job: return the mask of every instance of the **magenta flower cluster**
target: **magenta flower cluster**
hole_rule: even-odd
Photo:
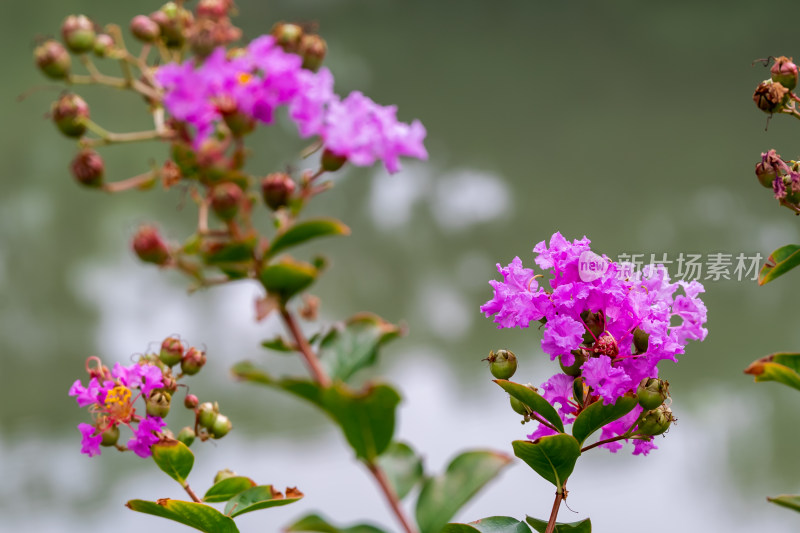
[[[697,281],[672,283],[663,265],[648,265],[639,273],[628,265],[615,263],[592,252],[587,237],[570,242],[557,232],[548,244],[543,240],[534,247],[536,265],[553,276],[544,287],[532,269],[524,268],[518,256],[507,266],[496,265],[504,280],[490,282],[494,289],[494,297],[480,308],[487,317],[493,316],[499,328],[528,327],[531,322],[544,322],[542,350],[568,367],[575,363],[574,351],[581,351],[589,356],[579,369],[590,391],[606,404],[611,404],[626,393],[635,391],[642,379],[658,376],[658,363],[663,360],[676,361],[689,340],[703,340],[706,336],[707,310],[699,295],[705,288]],[[579,408],[573,397],[573,377],[559,372],[541,386],[541,395],[551,403],[559,406],[559,413],[565,423],[571,423]],[[600,440],[622,435],[636,420],[642,408],[638,407],[628,415],[604,427]],[[649,335],[646,350],[642,353],[634,348],[634,332],[638,329]],[[655,447],[650,440],[635,440],[634,454],[646,453]],[[534,439],[553,432],[541,424],[528,438]],[[614,452],[623,446],[619,441],[603,445]],[[601,268],[589,271],[586,264],[601,262]],[[589,316],[599,325],[593,329],[586,323]]]
[[[354,92],[342,100],[333,92],[334,78],[326,67],[314,72],[301,68],[302,59],[297,55],[286,52],[277,45],[273,37],[266,35],[253,40],[244,51],[229,56],[224,48],[218,48],[199,66],[196,60],[189,60],[181,64],[167,64],[158,69],[155,77],[165,90],[164,104],[173,117],[196,128],[195,145],[199,144],[213,133],[222,116],[220,109],[222,102],[227,107],[233,106],[237,112],[264,124],[271,124],[279,107],[286,106],[302,138],[318,136],[327,150],[357,166],[368,166],[381,159],[388,171],[394,173],[400,169],[399,156],[427,159],[427,152],[423,143],[427,131],[418,120],[408,124],[397,121],[395,106],[380,106],[359,92]]]
[[[165,422],[159,417],[147,415],[143,417],[137,415],[134,404],[139,397],[147,398],[152,391],[164,386],[162,372],[157,366],[143,362],[125,366],[117,363],[111,371],[102,366],[91,372],[92,376],[87,386],[83,386],[80,380],[76,380],[70,388],[68,394],[75,398],[80,407],[88,407],[94,419],[93,424],[81,423],[78,428],[82,436],[82,445],[81,452],[91,457],[101,453],[100,448],[104,433],[116,431],[120,425],[127,426],[134,434],[127,443],[127,447],[141,457],[147,457],[151,455],[150,447],[159,440],[158,434],[165,426]]]

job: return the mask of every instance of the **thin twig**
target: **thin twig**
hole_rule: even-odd
[[[400,505],[399,499],[388,481],[384,471],[376,464],[367,461],[366,465],[370,472],[376,480],[394,513],[398,519],[403,529],[407,533],[416,533],[416,529],[411,524]]]
[[[189,485],[189,484],[184,482],[182,485],[184,489],[194,502],[201,503],[201,499],[196,495]]]
[[[103,190],[110,193],[116,193],[136,188],[140,188],[151,184],[157,177],[157,171],[151,171],[127,179],[115,182],[107,183],[102,186]]]
[[[556,521],[561,502],[564,498],[564,488],[559,487],[556,493],[554,502],[549,519],[545,533],[554,533],[556,525]]]
[[[282,305],[280,311],[286,325],[294,338],[299,350],[316,382],[323,387],[330,387],[331,381],[320,364],[318,359],[298,325],[293,315]]]

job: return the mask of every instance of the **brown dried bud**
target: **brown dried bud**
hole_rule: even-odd
[[[301,39],[299,47],[299,53],[303,59],[302,67],[315,72],[319,69],[323,62],[327,51],[327,43],[318,35],[304,35]]]
[[[142,261],[162,265],[166,264],[169,260],[170,254],[168,247],[161,237],[156,227],[148,225],[140,227],[134,237],[132,245],[135,252]]]
[[[95,33],[94,25],[90,19],[84,15],[70,15],[62,22],[61,31],[63,40],[67,48],[72,52],[80,54],[91,51],[94,47]]]
[[[779,83],[771,80],[765,80],[758,85],[753,95],[753,99],[758,108],[767,113],[771,113],[781,112],[788,97],[789,90]]]
[[[165,189],[168,189],[180,182],[182,175],[180,170],[175,162],[170,159],[163,164],[161,171],[161,178],[162,184]]]
[[[72,161],[70,167],[72,174],[77,181],[84,186],[96,188],[101,187],[103,183],[104,169],[104,163],[102,158],[96,151],[89,149],[82,149]]]
[[[280,46],[287,52],[293,53],[298,51],[301,39],[303,35],[303,29],[298,25],[289,23],[279,22],[272,27],[271,35],[275,37],[276,43]]]
[[[90,112],[88,104],[78,95],[72,93],[68,93],[61,96],[53,105],[51,111],[52,119],[60,131],[65,135],[71,137],[80,137],[86,132],[86,121],[90,116]]]
[[[160,37],[161,31],[159,25],[149,17],[144,15],[136,15],[131,21],[130,26],[130,30],[134,37],[143,42],[148,43],[153,43]]]
[[[34,56],[36,65],[44,74],[50,78],[58,80],[66,78],[69,74],[71,63],[71,59],[69,54],[62,44],[54,40],[48,40],[37,47],[34,52]]]
[[[272,210],[277,210],[287,205],[296,187],[295,183],[287,173],[271,173],[262,180],[262,193],[265,204]]]
[[[766,153],[762,153],[762,161],[757,164],[755,170],[756,175],[760,183],[767,188],[772,188],[775,178],[781,174],[781,170],[787,168],[787,166],[773,148]]]
[[[243,196],[241,188],[233,183],[227,182],[218,185],[212,190],[211,197],[211,206],[216,215],[223,220],[229,220],[235,217],[239,209]]]
[[[771,68],[771,78],[773,82],[777,82],[790,91],[796,87],[798,82],[798,68],[793,62],[792,58],[788,58],[784,56],[780,56],[775,59],[775,62]]]

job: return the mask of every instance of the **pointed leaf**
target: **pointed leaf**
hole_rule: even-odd
[[[421,460],[407,444],[399,442],[393,442],[386,451],[377,460],[378,464],[384,472],[396,494],[399,499],[403,499],[411,490],[423,477],[423,468]]]
[[[542,437],[533,442],[520,440],[512,442],[515,455],[521,459],[546,480],[552,483],[560,491],[571,473],[580,454],[580,446],[573,436],[565,434],[554,435]]]
[[[758,285],[764,285],[800,265],[800,246],[796,245],[786,245],[776,250],[769,256],[759,272],[758,281]]]
[[[284,531],[291,532],[328,533],[386,533],[382,530],[369,524],[361,524],[344,528],[334,526],[325,519],[318,515],[312,514],[304,517],[295,523],[287,527]]]
[[[287,391],[322,408],[321,394],[323,389],[317,384],[307,380],[291,379],[275,379],[264,371],[259,369],[249,361],[243,361],[234,365],[232,372],[235,378],[242,380],[265,385]]]
[[[460,508],[468,502],[481,488],[498,475],[501,470],[510,464],[511,458],[504,454],[488,451],[473,451],[460,454],[451,462],[444,473],[438,476],[428,479],[422,487],[416,506],[416,518],[421,533],[439,533]]]
[[[481,519],[467,524],[453,523],[447,524],[441,533],[531,533],[530,528],[523,522],[511,517],[498,516]]]
[[[152,456],[158,467],[168,475],[182,485],[184,484],[193,466],[194,460],[194,455],[190,449],[180,441],[169,439],[162,439],[151,447]]]
[[[591,533],[591,521],[588,519],[570,523],[556,523],[555,533]],[[528,516],[526,520],[538,533],[546,533],[547,521],[541,520]]]
[[[563,423],[555,408],[540,395],[534,391],[523,385],[505,380],[493,380],[502,388],[512,396],[526,405],[533,411],[541,416],[555,427],[559,432],[564,433],[564,428]]]
[[[259,279],[268,292],[279,296],[284,303],[293,296],[310,286],[317,279],[318,271],[312,264],[294,260],[285,256],[280,262],[265,266],[259,273]]]
[[[257,240],[253,238],[243,241],[221,244],[216,243],[204,246],[202,250],[203,260],[209,265],[217,265],[229,263],[237,263],[249,261],[253,259],[253,253]]]
[[[252,479],[242,476],[233,476],[222,480],[214,484],[206,493],[202,499],[206,502],[211,503],[223,502],[229,500],[238,494],[246,490],[256,486],[256,484]]]
[[[176,521],[206,533],[240,533],[233,520],[212,507],[199,503],[167,499],[162,499],[155,502],[140,500],[132,500],[127,502],[126,506],[135,511],[165,518]]]
[[[225,507],[225,514],[234,517],[250,512],[262,509],[286,505],[293,503],[301,499],[302,495],[295,497],[284,497],[280,492],[274,491],[271,485],[263,485],[254,487],[239,493],[228,502]]]
[[[593,433],[607,424],[616,420],[626,415],[635,408],[638,403],[637,397],[634,394],[630,393],[621,397],[612,405],[605,405],[602,400],[598,400],[590,405],[579,414],[573,424],[572,432],[579,445],[582,446],[586,439]]]
[[[263,347],[268,349],[280,352],[291,353],[295,351],[295,349],[284,337],[279,335],[275,338],[263,341],[262,344]]]
[[[756,382],[771,381],[775,381],[791,387],[800,390],[800,354],[796,353],[775,353],[760,359],[752,363],[744,372],[753,375]]]
[[[298,245],[315,238],[333,235],[350,235],[350,229],[340,221],[332,218],[318,218],[308,220],[295,224],[282,233],[277,235],[272,242],[267,254],[268,257],[273,257],[282,251],[291,247]]]
[[[782,495],[775,497],[768,497],[767,500],[778,505],[800,512],[800,495]]]
[[[331,378],[346,381],[360,369],[375,363],[381,345],[399,336],[401,331],[399,327],[392,324],[373,314],[364,313],[352,317],[342,329],[333,329],[322,339],[319,349],[320,361],[328,374]]]

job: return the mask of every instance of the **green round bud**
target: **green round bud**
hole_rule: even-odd
[[[214,187],[211,193],[211,207],[215,214],[222,220],[230,220],[234,218],[238,212],[243,198],[243,190],[233,183],[229,182],[224,182]]]
[[[648,348],[649,342],[649,338],[650,334],[646,332],[639,328],[635,328],[633,334],[634,338],[633,340],[635,349],[638,354],[646,353]]]
[[[145,403],[146,409],[146,413],[151,416],[156,416],[162,418],[166,417],[169,413],[171,400],[171,395],[167,392],[159,390],[153,390]]]
[[[69,54],[62,44],[54,40],[49,40],[36,47],[34,53],[34,57],[36,65],[46,76],[53,79],[60,80],[65,78],[69,75],[71,64],[71,59]]]
[[[272,27],[271,35],[275,38],[276,43],[284,49],[284,51],[292,53],[298,51],[303,33],[303,29],[298,25],[289,23],[279,22]]]
[[[574,377],[581,376],[581,368],[588,358],[588,353],[584,350],[574,350],[570,353],[575,357],[572,365],[566,366],[563,361],[563,355],[559,356],[559,363],[562,370],[565,374]]]
[[[798,83],[798,69],[791,58],[784,56],[775,58],[775,62],[771,68],[771,78],[773,82],[777,82],[790,91],[794,89]]]
[[[94,25],[90,19],[84,15],[71,15],[66,18],[62,24],[61,31],[64,43],[68,49],[74,53],[80,54],[88,52],[94,48],[95,34]]]
[[[78,94],[68,93],[62,96],[52,105],[51,112],[52,119],[60,131],[65,135],[71,137],[79,137],[83,135],[87,129],[86,122],[90,116],[90,112],[88,104]]]
[[[224,437],[232,428],[232,424],[228,417],[222,414],[217,414],[216,418],[209,430],[213,438],[217,438],[216,439]]]
[[[206,359],[205,352],[195,347],[190,347],[186,352],[181,360],[181,370],[184,374],[189,375],[197,374],[206,363]]]
[[[671,409],[663,404],[655,409],[648,411],[639,423],[636,433],[638,434],[652,436],[662,434],[666,431],[674,420]]]
[[[171,367],[181,362],[183,355],[184,348],[180,339],[173,337],[167,337],[162,343],[159,355],[159,360],[167,366]]]
[[[114,446],[118,441],[120,434],[118,426],[112,425],[105,429],[102,434],[101,446],[108,447]]]
[[[278,172],[267,175],[262,181],[261,185],[263,198],[266,205],[273,210],[278,210],[288,204],[294,192],[296,187],[295,183],[288,174],[282,172]]]
[[[217,472],[212,483],[216,484],[225,479],[231,478],[236,476],[237,474],[233,471],[229,469],[224,469]]]
[[[513,410],[517,413],[524,416],[529,414],[529,411],[526,405],[514,397],[510,395],[510,403]]]
[[[514,353],[508,350],[501,349],[496,352],[491,351],[489,357],[486,359],[489,363],[490,372],[495,378],[507,380],[513,376],[517,369],[517,359]]]
[[[197,423],[201,426],[207,429],[211,429],[219,413],[218,406],[209,402],[204,402],[197,407]]]
[[[191,446],[195,439],[196,435],[194,431],[191,427],[185,427],[177,434],[177,440],[181,442],[188,447]]]
[[[669,382],[655,378],[644,378],[639,385],[637,389],[638,402],[642,407],[646,411],[655,409],[663,403],[669,395]]]
[[[95,39],[93,50],[94,54],[98,57],[107,57],[114,48],[115,47],[115,43],[113,39],[110,35],[106,34],[98,34]]]
[[[321,67],[327,51],[327,43],[318,35],[306,34],[301,38],[299,46],[299,53],[303,59],[302,68],[316,72]]]

